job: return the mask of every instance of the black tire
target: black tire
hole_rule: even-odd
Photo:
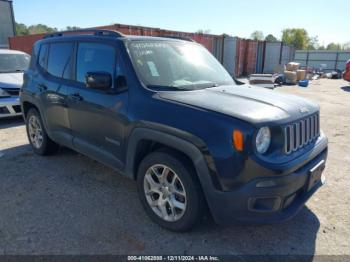
[[[140,164],[137,176],[137,184],[139,196],[144,209],[151,219],[161,226],[169,230],[179,232],[184,232],[193,228],[202,217],[205,209],[205,202],[199,181],[198,180],[195,172],[191,166],[191,163],[179,153],[167,150],[153,152],[145,157]],[[155,165],[165,165],[175,172],[182,184],[186,193],[186,208],[181,217],[176,221],[167,221],[155,213],[150,206],[146,198],[144,183],[145,176],[150,167]]]
[[[48,136],[39,113],[35,108],[31,108],[28,112],[26,118],[26,128],[28,139],[31,145],[34,152],[39,155],[49,155],[54,153],[58,150],[59,146],[58,144],[51,140]],[[31,118],[36,118],[41,128],[42,140],[40,146],[34,144],[33,140],[31,138],[29,129],[30,121]]]

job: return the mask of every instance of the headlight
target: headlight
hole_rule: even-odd
[[[268,149],[270,145],[271,141],[271,133],[269,128],[267,127],[264,127],[260,128],[256,136],[256,143],[255,141],[257,151],[261,154],[264,154]]]
[[[6,91],[0,88],[0,97],[6,97],[10,96]]]

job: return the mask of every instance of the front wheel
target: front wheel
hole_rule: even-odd
[[[27,114],[26,121],[26,125],[27,135],[30,143],[34,152],[40,155],[48,155],[53,153],[57,150],[59,146],[53,141],[49,138],[47,134],[41,118],[39,113],[35,108],[31,108],[28,112]]]
[[[199,183],[194,172],[184,158],[175,153],[158,151],[152,153],[144,158],[140,165],[138,175],[138,190],[140,199],[148,215],[158,224],[172,231],[186,231],[192,228],[201,217],[204,206],[204,200]]]

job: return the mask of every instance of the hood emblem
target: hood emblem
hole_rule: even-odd
[[[299,109],[300,113],[308,113],[309,111],[309,109],[305,107],[303,107]]]

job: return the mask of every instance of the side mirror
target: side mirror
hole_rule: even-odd
[[[123,90],[127,88],[127,81],[125,76],[121,75],[119,75],[116,80],[116,85],[118,90]]]
[[[106,72],[87,72],[85,76],[86,84],[87,87],[93,89],[103,90],[107,90],[111,88],[112,84],[112,75]]]

